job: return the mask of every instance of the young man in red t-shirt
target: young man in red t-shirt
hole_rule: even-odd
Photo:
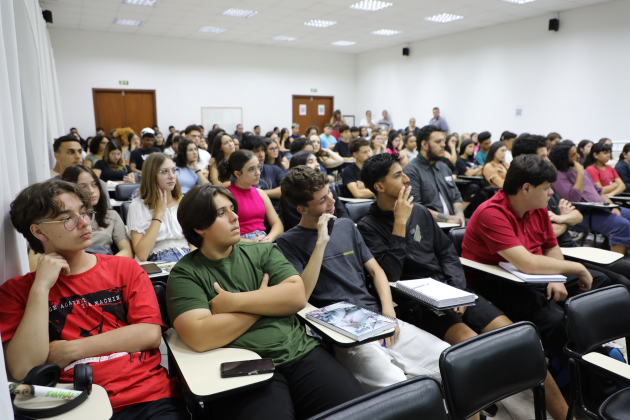
[[[567,282],[577,283],[582,291],[590,290],[593,283],[593,275],[580,263],[565,261],[558,245],[547,209],[548,200],[553,193],[550,186],[556,179],[556,170],[551,163],[533,155],[522,155],[514,159],[507,173],[503,188],[494,197],[480,205],[468,223],[462,246],[462,257],[481,263],[496,265],[500,262],[510,262],[523,272],[530,274],[562,274],[568,276]],[[564,324],[564,313],[558,302],[563,302],[569,295],[563,283],[525,284],[490,278],[478,273],[470,273],[467,277],[469,287],[496,305],[513,321],[530,321],[537,326],[543,343],[565,366],[568,361],[563,349],[567,339]],[[549,398],[550,391],[559,392],[554,382],[552,391],[549,387],[550,383],[546,383],[547,401],[555,401],[566,407],[561,398]],[[610,279],[598,272],[595,286],[600,287],[610,285]],[[566,417],[566,409],[554,406],[553,410],[563,409]]]
[[[7,369],[13,378],[20,380],[35,366],[47,363],[61,366],[61,382],[73,382],[74,364],[86,363],[92,366],[94,383],[104,387],[108,393],[117,420],[146,419],[182,420],[190,418],[179,392],[179,381],[167,376],[166,370],[160,366],[161,356],[158,349],[163,325],[157,300],[147,274],[134,260],[123,257],[86,254],[85,249],[91,245],[91,201],[89,195],[77,185],[61,181],[49,181],[30,186],[21,192],[11,205],[10,215],[14,227],[25,236],[34,252],[41,254],[36,271],[7,281],[0,288],[0,326]]]

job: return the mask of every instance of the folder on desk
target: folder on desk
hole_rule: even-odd
[[[550,274],[538,275],[527,274],[520,271],[516,268],[513,264],[505,262],[499,262],[499,266],[505,270],[516,276],[522,280],[529,283],[566,283],[566,276],[560,275],[554,275]]]

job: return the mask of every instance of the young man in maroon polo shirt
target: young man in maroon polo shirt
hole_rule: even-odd
[[[590,272],[581,264],[564,260],[556,239],[547,210],[548,199],[553,193],[550,186],[556,179],[556,170],[551,163],[533,155],[523,155],[514,159],[507,173],[503,189],[497,192],[493,198],[480,205],[468,223],[462,247],[462,257],[481,263],[495,265],[503,261],[510,262],[523,272],[531,274],[562,274],[567,276],[569,281],[577,279],[577,284],[582,291],[590,290],[592,286],[602,287],[610,284],[609,279],[600,273],[593,272],[596,276],[595,284]],[[477,273],[466,276],[469,287],[496,305],[513,321],[531,321],[537,326],[543,343],[565,366],[568,360],[562,348],[567,340],[563,319],[563,310],[559,304],[567,298],[568,293],[563,283],[535,284],[524,284],[495,279]],[[546,392],[558,391],[554,384],[555,391],[547,387]]]

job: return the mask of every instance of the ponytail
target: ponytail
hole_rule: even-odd
[[[235,171],[241,171],[247,162],[256,156],[252,151],[248,150],[239,150],[231,154],[229,158],[217,164],[218,174],[218,178],[220,182],[226,182],[230,180],[233,175]]]

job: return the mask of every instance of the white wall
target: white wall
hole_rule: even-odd
[[[51,26],[50,33],[56,63],[65,129],[75,126],[84,137],[94,134],[95,128],[92,88],[121,88],[118,80],[129,80],[129,89],[156,89],[158,123],[164,132],[170,124],[181,129],[192,123],[201,123],[201,107],[243,107],[244,128],[251,131],[254,125],[260,125],[263,133],[276,126],[290,127],[292,115],[292,94],[311,94],[311,88],[318,88],[316,95],[331,95],[335,97],[334,105],[345,113],[354,107],[356,94],[355,85],[355,55],[284,48],[159,37],[57,29]]]
[[[430,118],[433,106],[439,106],[452,131],[463,132],[491,130],[495,141],[503,130],[544,134],[555,130],[571,140],[609,138],[630,141],[630,135],[625,124],[630,113],[630,24],[630,1],[622,0],[560,13],[560,32],[548,32],[548,20],[557,15],[550,15],[409,44],[411,57],[402,57],[402,46],[365,53],[358,55],[357,104],[362,106],[356,113],[364,113],[367,108],[380,118],[381,110],[388,109],[397,128],[408,126],[409,117],[416,117],[418,126],[425,125]],[[514,117],[516,106],[523,106],[523,118]]]

